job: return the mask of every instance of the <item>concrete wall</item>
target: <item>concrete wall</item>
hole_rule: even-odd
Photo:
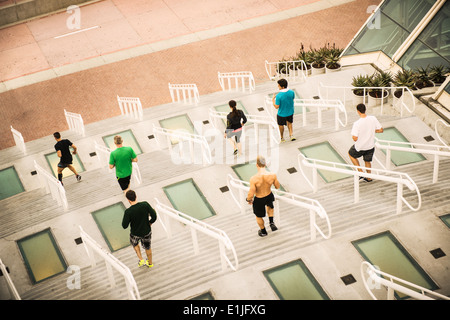
[[[79,5],[85,3],[94,2],[96,1],[84,0],[27,0],[23,1],[17,1],[13,4],[0,7],[0,27],[13,24],[22,21],[27,20],[39,16],[48,14],[57,11],[64,10],[71,5]]]

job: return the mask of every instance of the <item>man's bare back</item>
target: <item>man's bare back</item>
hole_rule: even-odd
[[[274,185],[278,190],[280,187],[280,185],[277,179],[277,178],[276,174],[263,171],[259,172],[250,179],[250,185],[255,187],[254,193],[255,192],[255,197],[261,198],[266,196],[270,194],[272,185]]]

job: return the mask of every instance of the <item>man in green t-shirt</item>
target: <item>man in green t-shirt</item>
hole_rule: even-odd
[[[136,252],[139,259],[138,266],[142,266],[153,267],[151,245],[151,233],[152,235],[151,225],[157,220],[156,212],[147,201],[138,202],[136,194],[134,190],[127,190],[126,197],[131,206],[125,210],[122,223],[122,226],[125,230],[130,224],[130,242]],[[139,241],[145,250],[148,259],[144,262],[139,245]]]
[[[134,151],[131,147],[122,146],[123,140],[120,136],[116,135],[114,138],[114,142],[116,146],[116,150],[112,151],[110,155],[109,165],[110,169],[116,167],[116,176],[119,184],[124,193],[128,192],[132,171],[132,162],[137,162],[137,157]]]

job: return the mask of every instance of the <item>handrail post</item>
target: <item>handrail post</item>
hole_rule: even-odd
[[[313,192],[316,193],[318,189],[318,172],[317,168],[313,168],[312,172],[313,172],[312,176],[313,182]]]
[[[389,287],[388,286],[387,295],[387,300],[392,300],[396,299],[394,297],[394,292],[395,292],[393,288]]]
[[[315,241],[316,239],[315,218],[315,213],[311,208],[310,211],[310,237],[311,241]]]
[[[116,283],[114,277],[112,268],[110,264],[109,263],[105,261],[106,268],[107,274],[111,288],[115,288],[116,287]]]
[[[199,250],[198,241],[196,230],[191,227],[190,229],[191,233],[192,240],[193,244],[194,252],[195,255],[199,254]]]
[[[239,197],[241,212],[244,216],[246,210],[245,209],[245,205],[247,201],[243,198],[246,198],[245,191],[240,189],[239,190]]]
[[[437,154],[435,154],[434,159],[433,175],[433,179],[432,183],[436,183],[438,181],[439,163],[439,155]]]
[[[356,175],[354,175],[354,203],[358,203],[359,201],[359,177]]]
[[[397,205],[396,203],[397,208],[396,213],[399,214],[401,213],[402,209],[402,199],[403,187],[403,183],[399,182],[397,184]]]
[[[387,148],[386,153],[386,162],[385,164],[386,170],[390,170],[391,154],[391,149],[389,148]]]
[[[227,266],[225,258],[225,249],[224,245],[222,241],[218,240],[219,244],[219,249],[220,253],[221,263],[222,271],[226,271],[227,267]]]

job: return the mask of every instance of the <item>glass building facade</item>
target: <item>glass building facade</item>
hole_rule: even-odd
[[[421,67],[444,65],[442,66],[450,66],[450,2],[444,1],[442,6],[416,38],[400,57],[395,57],[396,52],[400,49],[407,39],[427,16],[434,5],[442,3],[442,1],[432,0],[385,0],[374,13],[369,20],[345,50],[343,56],[376,51],[381,50],[392,59],[396,58],[396,63],[404,69],[413,69]]]

